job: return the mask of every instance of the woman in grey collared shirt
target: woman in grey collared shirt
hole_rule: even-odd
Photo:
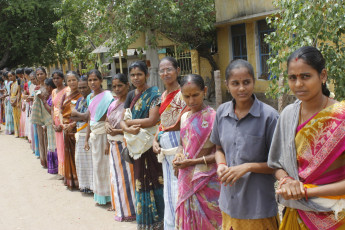
[[[217,167],[217,173],[222,184],[219,202],[223,220],[223,229],[256,229],[254,230],[278,229],[277,208],[275,197],[273,170],[267,166],[267,159],[272,137],[278,118],[278,114],[276,110],[258,100],[253,93],[255,80],[253,68],[250,63],[244,60],[235,60],[229,64],[226,70],[226,84],[234,100],[223,104],[218,108],[210,141],[217,145],[216,157]]]

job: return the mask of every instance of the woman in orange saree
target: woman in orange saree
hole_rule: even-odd
[[[280,229],[309,229],[313,230],[320,229],[329,230],[345,228],[345,206],[343,202],[345,194],[345,102],[338,102],[328,97],[330,93],[326,87],[327,73],[325,69],[325,60],[320,51],[313,47],[302,47],[294,52],[288,59],[288,79],[289,87],[299,100],[285,108],[279,119],[272,142],[269,157],[268,165],[276,169],[275,175],[279,182],[277,193],[279,202],[287,207],[283,219]]]
[[[71,71],[66,74],[66,78],[67,84],[70,89],[70,92],[67,92],[63,97],[62,101],[61,110],[63,121],[62,125],[64,132],[65,151],[64,168],[64,179],[65,185],[67,185],[69,189],[79,188],[75,162],[75,150],[76,142],[75,138],[76,128],[76,122],[70,119],[71,115],[72,109],[74,109],[77,101],[82,96],[78,90],[78,85],[79,77],[77,73],[73,71]]]

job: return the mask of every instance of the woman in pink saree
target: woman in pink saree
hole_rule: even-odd
[[[345,228],[345,206],[343,200],[345,196],[345,159],[344,155],[345,147],[345,102],[338,102],[328,97],[330,93],[326,87],[327,73],[325,69],[325,60],[320,51],[313,47],[302,47],[294,52],[288,59],[288,80],[289,86],[299,100],[285,108],[280,117],[272,142],[269,158],[268,165],[276,169],[275,175],[279,182],[279,186],[276,192],[278,196],[278,202],[287,206],[280,229],[309,229],[314,230],[318,229],[329,230]]]
[[[207,89],[201,76],[192,74],[185,77],[181,83],[181,89],[184,100],[191,111],[183,114],[181,120],[181,131],[180,133],[182,146],[180,146],[177,154],[173,162],[175,170],[178,170],[178,199],[176,207],[176,217],[175,229],[221,229],[222,218],[218,203],[220,184],[217,178],[216,172],[215,155],[215,145],[209,141],[209,137],[211,133],[216,113],[211,107],[204,105],[203,100]]]
[[[64,166],[64,147],[65,149],[64,142],[64,138],[62,122],[61,106],[63,97],[65,94],[69,89],[69,88],[64,86],[64,77],[63,73],[59,70],[55,70],[52,75],[53,81],[55,85],[57,88],[52,91],[52,98],[53,104],[52,111],[53,127],[55,131],[56,142],[56,146],[58,158],[58,174],[62,176],[64,176],[64,171],[65,173]]]

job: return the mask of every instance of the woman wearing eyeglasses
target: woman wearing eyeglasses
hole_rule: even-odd
[[[180,143],[180,120],[182,115],[187,109],[186,103],[184,101],[181,93],[180,86],[177,79],[180,72],[177,61],[172,57],[165,57],[160,61],[159,70],[160,77],[165,86],[166,90],[162,95],[161,100],[162,102],[159,110],[161,122],[153,143],[153,151],[158,154],[158,160],[162,163],[164,182],[164,202],[165,206],[164,215],[164,229],[175,229],[175,214],[177,198],[177,178],[174,174],[172,162],[174,158]]]

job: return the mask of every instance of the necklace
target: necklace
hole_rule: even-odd
[[[304,123],[305,121],[302,116],[303,104],[302,102],[301,105],[299,113],[299,123],[300,125]],[[322,103],[322,106],[320,111],[326,108],[326,107],[328,103],[329,97],[326,97],[326,103]],[[324,102],[324,99],[323,100]]]
[[[236,104],[234,107],[234,112],[239,120],[246,116],[248,113],[249,112],[244,112],[242,113],[238,111],[237,112],[236,114]]]

